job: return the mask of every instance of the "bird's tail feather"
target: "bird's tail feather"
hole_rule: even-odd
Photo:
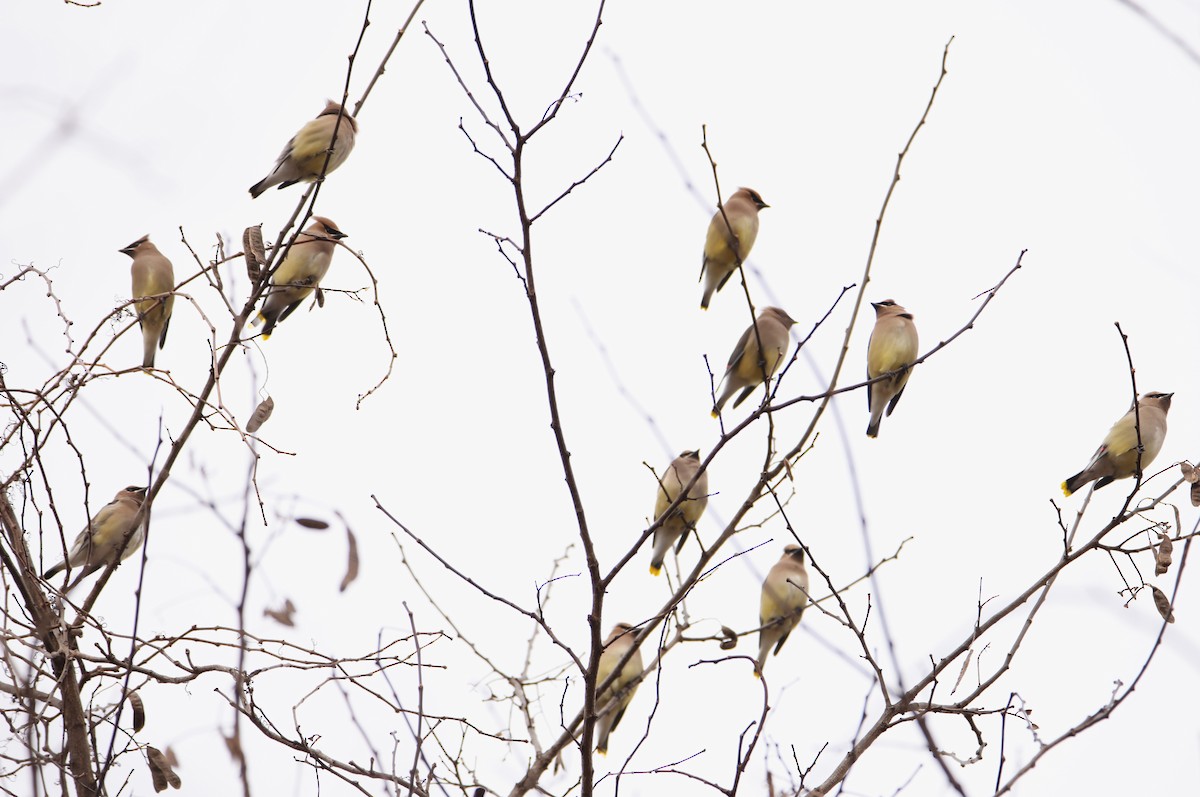
[[[871,438],[877,438],[880,425],[881,418],[874,415],[871,418],[866,431],[867,436]]]
[[[1063,491],[1064,495],[1068,497],[1079,489],[1085,482],[1083,478],[1085,472],[1081,471],[1062,482],[1061,487]]]
[[[144,354],[142,367],[146,369],[154,368],[156,356],[156,340],[154,336],[150,336],[144,340]]]
[[[757,386],[753,385],[744,389],[733,403],[733,408],[736,408],[742,404],[754,391]]]

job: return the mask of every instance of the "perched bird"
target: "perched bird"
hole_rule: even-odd
[[[118,548],[130,532],[133,521],[144,501],[147,487],[129,486],[117,493],[113,500],[99,511],[75,539],[65,561],[59,563],[45,571],[44,578],[48,579],[67,568],[82,568],[66,589],[72,589],[83,579],[113,562]],[[142,545],[145,533],[144,525],[140,525],[132,533],[120,556],[121,561],[128,558]]]
[[[327,273],[337,241],[346,237],[330,219],[320,216],[313,216],[311,224],[299,234],[285,258],[272,275],[271,284],[261,310],[251,322],[252,327],[264,324],[262,335],[264,341],[269,338],[277,324],[288,317],[316,288]]]
[[[743,391],[732,404],[736,409],[764,380],[764,374],[772,376],[781,363],[790,343],[789,329],[796,322],[783,310],[776,307],[766,307],[760,313],[755,323],[745,330],[732,352],[722,381],[724,389],[717,400],[712,411],[713,418],[717,418],[730,397],[739,390]],[[760,339],[763,349],[761,356],[759,346]],[[758,330],[755,335],[755,324]]]
[[[655,519],[663,522],[654,534],[654,547],[650,569],[652,575],[659,575],[667,552],[678,539],[677,551],[681,549],[689,531],[693,529],[706,508],[708,493],[708,472],[701,473],[679,506],[664,520],[663,515],[697,473],[700,466],[700,451],[683,451],[669,466],[659,482],[655,504]]]
[[[705,284],[701,305],[702,309],[707,309],[713,294],[720,290],[737,269],[739,260],[744,263],[750,252],[757,236],[759,225],[759,210],[769,207],[755,190],[743,187],[733,193],[724,204],[724,218],[720,210],[712,217],[707,232],[703,254],[701,277]]]
[[[791,632],[799,623],[808,602],[809,579],[804,563],[804,549],[797,545],[791,544],[786,546],[780,560],[772,567],[762,585],[760,609],[759,653],[756,664],[755,675],[761,677],[765,662],[773,646],[776,656]]]
[[[336,132],[336,137],[325,174],[331,173],[345,161],[354,146],[358,122],[347,112],[343,112],[341,104],[328,100],[325,108],[316,118],[306,124],[288,143],[281,153],[272,171],[262,180],[248,190],[255,199],[274,185],[281,189],[302,181],[312,182],[320,176]]]
[[[872,304],[876,312],[876,322],[868,345],[867,364],[868,379],[874,379],[886,373],[903,369],[900,373],[889,378],[868,385],[868,402],[871,415],[866,436],[877,437],[880,423],[886,405],[886,415],[891,415],[904,390],[910,374],[909,366],[916,360],[918,353],[918,336],[911,313],[889,299]]]
[[[1087,483],[1096,480],[1095,489],[1100,489],[1115,480],[1134,476],[1138,466],[1139,428],[1142,451],[1140,464],[1143,469],[1150,465],[1161,450],[1167,430],[1167,413],[1170,407],[1173,394],[1153,392],[1142,395],[1137,405],[1137,414],[1132,408],[1114,424],[1086,467],[1080,472],[1064,481],[1061,486],[1065,495],[1069,496]]]
[[[609,734],[619,723],[638,686],[637,680],[641,675],[643,667],[640,651],[636,651],[608,687],[596,696],[595,707],[598,714],[616,697],[616,702],[608,712],[598,717],[596,728],[597,740],[596,751],[602,754],[607,754]],[[596,686],[601,686],[608,678],[618,663],[626,654],[634,642],[634,629],[629,623],[618,623],[612,630],[605,642],[598,666]]]
[[[132,257],[132,298],[141,300],[135,303],[143,338],[143,368],[151,368],[155,365],[156,346],[161,349],[164,345],[173,308],[174,296],[168,295],[158,298],[141,298],[171,293],[175,286],[172,264],[145,235],[119,251]]]

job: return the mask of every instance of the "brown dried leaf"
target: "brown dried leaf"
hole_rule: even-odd
[[[284,605],[278,609],[264,609],[263,615],[268,617],[285,626],[294,627],[294,616],[296,608],[290,599],[286,599]]]
[[[325,301],[324,292],[322,288],[318,286],[315,290],[315,297],[318,307],[323,308]]]
[[[132,711],[132,727],[135,732],[142,730],[145,723],[145,711],[144,704],[140,696],[134,689],[127,693],[127,698],[130,704]]]
[[[1175,621],[1169,600],[1165,594],[1157,587],[1151,586],[1155,606],[1159,613],[1167,623],[1174,623]]]
[[[338,591],[344,592],[349,585],[357,578],[359,570],[359,559],[356,538],[347,524],[346,528],[348,551],[348,555],[347,568]]]
[[[1195,484],[1200,483],[1200,472],[1187,461],[1180,462],[1181,473],[1185,481],[1190,484]]]
[[[175,753],[172,747],[168,746],[163,753],[165,759],[172,769],[178,767],[179,763]]]
[[[723,650],[730,650],[736,647],[738,640],[736,633],[730,628],[726,626],[721,626],[721,632],[723,639],[720,643],[720,648]]]
[[[1191,502],[1194,507],[1200,507],[1200,482],[1197,483],[1190,486],[1190,498]]]
[[[249,433],[255,433],[270,417],[273,411],[275,404],[273,398],[269,396],[259,403],[255,409],[246,425],[246,431]]]
[[[147,746],[147,757],[152,779],[153,786],[156,793],[166,790],[169,785],[177,790],[181,787],[181,779],[174,771],[161,751],[152,746]]]
[[[242,760],[242,752],[238,737],[233,735],[226,737],[222,735],[222,738],[232,759],[236,762]]]
[[[317,519],[304,517],[295,518],[296,523],[307,529],[321,531],[329,529],[329,523],[325,521]]]
[[[262,277],[262,267],[267,263],[260,224],[246,228],[243,235],[243,246],[247,269],[247,274],[252,285],[256,285]]]
[[[1155,575],[1161,575],[1167,572],[1172,562],[1173,543],[1168,534],[1158,531],[1161,541],[1156,551],[1155,558]]]

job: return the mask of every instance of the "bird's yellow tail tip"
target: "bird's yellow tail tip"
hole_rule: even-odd
[[[649,568],[649,571],[652,576],[658,576],[661,572],[661,567],[651,564]]]
[[[1061,488],[1063,492],[1064,496],[1069,497],[1073,492],[1069,489],[1066,481],[1061,483]]]
[[[602,756],[606,756],[607,754],[607,748],[597,748],[596,752]]]
[[[761,680],[762,676],[761,672],[756,668],[753,673],[755,678],[759,680]]]
[[[714,420],[715,419],[719,418],[719,412],[715,409],[711,412],[711,416]]]

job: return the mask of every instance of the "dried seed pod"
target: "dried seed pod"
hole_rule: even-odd
[[[260,427],[268,420],[272,413],[275,405],[273,398],[269,396],[257,405],[254,411],[246,426],[246,431],[249,433],[257,432]]]
[[[1168,534],[1159,532],[1161,541],[1156,550],[1155,557],[1155,575],[1161,575],[1167,572],[1172,562],[1173,543]]]
[[[127,693],[127,698],[130,704],[132,711],[132,725],[135,732],[142,730],[145,723],[145,710],[143,702],[136,690],[132,690]]]
[[[730,650],[735,648],[738,640],[735,632],[730,628],[726,626],[721,626],[721,634],[723,638],[719,645],[722,650]]]
[[[324,292],[322,288],[318,286],[315,290],[315,296],[318,307],[323,308],[325,303]]]
[[[1192,484],[1190,490],[1190,498],[1191,502],[1194,507],[1200,507],[1200,481],[1195,484]]]
[[[348,552],[347,567],[342,581],[339,586],[339,591],[344,592],[349,585],[358,577],[359,569],[359,559],[357,542],[355,536],[347,524],[346,528]]]
[[[246,228],[243,235],[243,246],[248,276],[252,285],[256,285],[262,277],[262,268],[267,262],[260,224]]]
[[[168,785],[176,789],[181,788],[181,779],[174,771],[161,751],[152,746],[147,746],[147,753],[148,763],[151,771],[152,783],[156,793],[167,789]]]
[[[1195,484],[1200,483],[1200,472],[1187,461],[1180,462],[1181,473],[1185,481],[1190,484]]]
[[[329,528],[329,523],[325,521],[317,519],[304,517],[295,517],[295,522],[305,528],[312,530],[322,531]]]
[[[294,627],[294,620],[293,619],[296,608],[290,599],[286,599],[284,605],[278,609],[264,609],[263,614],[281,624],[290,627]]]
[[[952,689],[951,694],[955,693],[967,673],[974,651],[973,647],[968,649],[958,676]]]
[[[1166,622],[1171,623],[1175,622],[1170,602],[1166,595],[1157,587],[1151,586],[1155,607]]]

